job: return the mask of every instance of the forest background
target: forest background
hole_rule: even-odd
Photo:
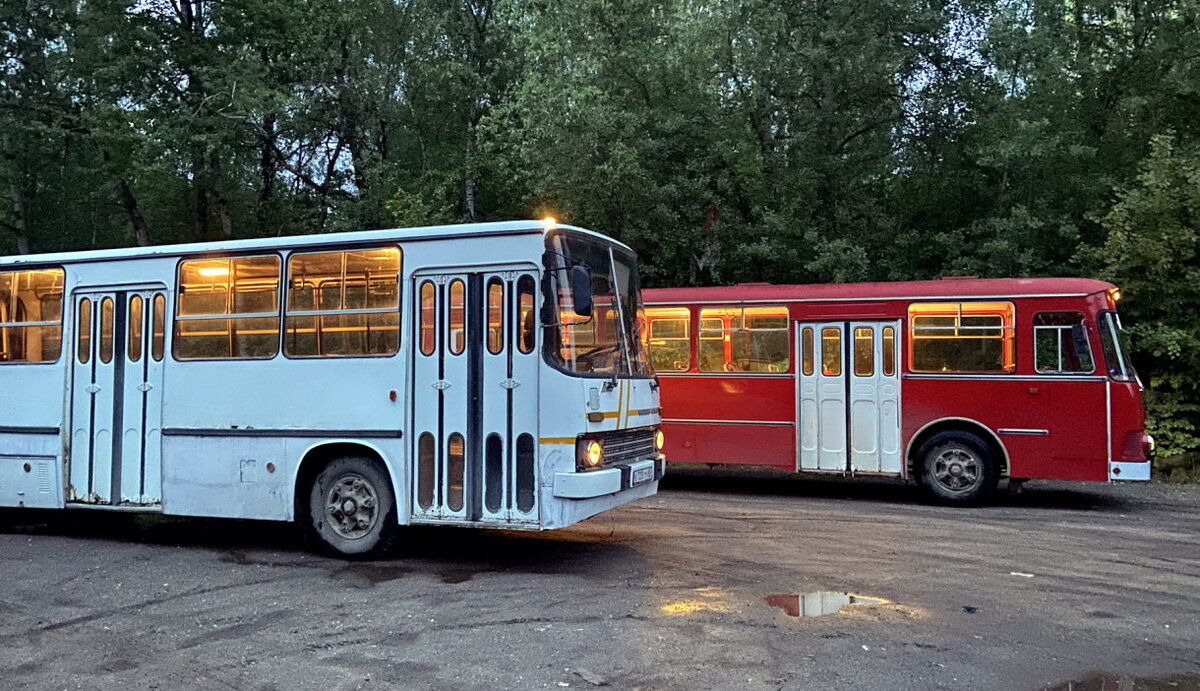
[[[553,215],[616,236],[639,251],[647,286],[917,279],[950,275],[1099,277],[1119,285],[1160,453],[1196,462],[1200,436],[1200,1],[927,0],[2,0],[0,15],[0,255]]]

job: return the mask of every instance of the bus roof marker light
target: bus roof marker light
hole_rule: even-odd
[[[548,230],[555,228],[557,225],[557,219],[553,216],[547,216],[542,219],[543,226]]]
[[[1117,305],[1121,298],[1121,292],[1119,287],[1113,287],[1106,290],[1110,308],[1116,309]]]

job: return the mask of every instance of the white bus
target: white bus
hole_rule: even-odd
[[[547,219],[0,258],[0,506],[158,512],[162,514],[298,521],[325,548],[341,555],[374,556],[386,550],[402,524],[439,524],[533,530],[564,527],[608,509],[655,493],[664,468],[657,387],[640,330],[644,322],[634,252],[609,238]]]

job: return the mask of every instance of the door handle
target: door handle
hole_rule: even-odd
[[[96,384],[92,383],[85,387],[85,391],[91,394],[95,394],[102,390],[103,388]]]

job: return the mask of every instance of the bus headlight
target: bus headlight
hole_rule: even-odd
[[[656,431],[654,438],[654,443],[656,451],[661,452],[665,444],[665,438],[664,434],[661,429]]]
[[[594,468],[599,466],[603,459],[603,450],[601,444],[595,440],[586,441],[583,454],[583,460],[586,467]]]

